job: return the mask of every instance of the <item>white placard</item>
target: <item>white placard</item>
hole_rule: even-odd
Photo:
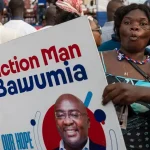
[[[125,150],[125,147],[120,127],[119,126],[115,110],[111,102],[105,107],[101,105],[103,91],[106,85],[107,85],[105,76],[94,39],[89,25],[88,19],[86,17],[82,17],[63,24],[28,35],[4,44],[0,45],[1,54],[0,63],[0,143],[0,150],[20,150],[24,149],[43,150],[51,150],[57,148],[61,139],[57,129],[63,128],[65,125],[60,126],[56,126],[55,118],[54,105],[59,96],[69,94],[73,95],[82,101],[86,107],[90,121],[90,126],[88,130],[89,143],[86,144],[92,149],[90,144],[92,140],[97,146],[101,146],[102,150]],[[68,113],[69,112],[67,119],[71,119],[76,129],[70,129],[66,133],[68,137],[76,139],[79,137],[82,142],[82,138],[80,134],[80,127],[85,126],[80,119],[77,124],[74,119],[70,118],[70,108],[66,107]],[[83,114],[80,109],[79,114]],[[85,135],[85,131],[81,133]],[[62,119],[63,122],[66,118]]]

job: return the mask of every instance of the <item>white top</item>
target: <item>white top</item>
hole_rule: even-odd
[[[64,144],[63,140],[60,141],[59,150],[67,150],[64,148]],[[83,149],[81,150],[90,150],[89,147],[89,137],[87,141],[87,142]]]
[[[10,41],[17,38],[21,36],[22,35],[18,34],[20,33],[15,30],[13,30],[9,28],[4,27],[0,22],[0,44]]]
[[[112,22],[106,22],[102,28],[102,43],[103,43],[112,39],[111,35],[114,34],[114,29],[113,31],[114,25],[114,21],[110,21]]]
[[[13,29],[17,29],[21,35],[22,36],[32,33],[37,31],[34,27],[22,20],[11,20],[5,24],[3,25],[6,27]]]

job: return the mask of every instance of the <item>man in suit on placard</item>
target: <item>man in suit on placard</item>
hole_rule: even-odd
[[[70,94],[62,94],[57,100],[55,104],[55,115],[56,125],[59,133],[62,139],[60,142],[59,147],[54,150],[106,150],[106,147],[100,145],[93,142],[88,136],[88,129],[90,126],[90,120],[87,113],[86,108],[81,100],[75,96]]]

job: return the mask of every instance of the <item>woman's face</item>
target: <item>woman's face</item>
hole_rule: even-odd
[[[122,48],[131,52],[139,52],[144,50],[148,43],[150,39],[150,23],[147,17],[144,12],[138,9],[130,11],[127,15],[125,15],[121,23],[120,30],[119,28],[120,34],[121,44]]]

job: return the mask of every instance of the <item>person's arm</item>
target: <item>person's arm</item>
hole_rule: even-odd
[[[137,101],[142,101],[148,103],[150,103],[150,88],[146,87],[139,86],[135,86],[130,84],[124,83],[116,83],[114,84],[109,84],[104,90],[103,95],[103,99],[102,104],[105,105],[110,101],[113,100],[111,101],[115,104],[125,105],[129,105]]]
[[[148,87],[141,87],[142,92],[141,93],[141,99],[140,97],[141,101],[148,103],[150,103],[150,88]]]

